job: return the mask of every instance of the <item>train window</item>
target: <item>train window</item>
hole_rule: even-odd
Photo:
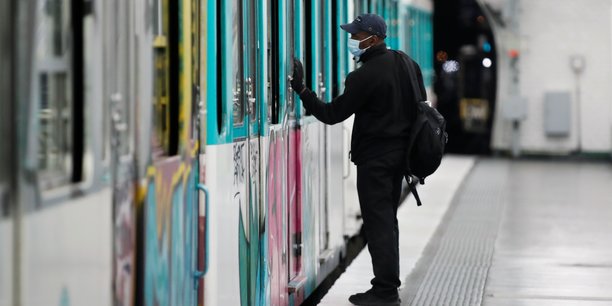
[[[296,28],[295,11],[295,0],[291,0],[287,2],[287,10],[286,12],[288,28],[286,29],[287,45],[287,59],[286,72],[288,75],[292,74],[293,64],[293,58],[297,56],[295,49],[295,33]],[[292,119],[296,117],[295,107],[291,107],[294,105],[294,96],[292,91],[287,94],[287,102],[290,107],[286,109],[289,111],[288,117]],[[284,78],[286,83],[289,88],[290,84],[286,81],[286,75]]]
[[[216,37],[218,41],[217,45],[217,49],[216,76],[217,81],[216,84],[216,93],[223,93],[223,65],[225,57],[225,53],[223,51],[223,28],[222,24],[223,19],[222,0],[217,0],[217,4],[216,29],[217,30]],[[225,111],[223,100],[223,94],[216,94],[216,102],[217,130],[220,135],[223,127],[223,122]]]
[[[192,97],[191,122],[191,139],[197,139],[199,123],[198,120],[200,117],[199,110],[201,98],[200,75],[200,51],[201,53],[200,44],[200,1],[192,0],[191,3],[191,39],[192,43],[191,47],[192,61],[191,65],[192,67],[192,85],[194,96]]]
[[[38,159],[42,188],[46,189],[69,183],[72,172],[74,136],[72,132],[74,128],[73,95],[73,74],[71,60],[70,42],[72,38],[71,24],[71,11],[70,0],[48,0],[45,4],[40,21],[40,35],[37,40],[38,95],[39,111],[38,117],[39,123]]]
[[[235,126],[243,125],[244,119],[244,104],[242,80],[243,80],[243,39],[242,0],[234,0],[232,7],[233,10],[232,15],[232,25],[231,48],[233,68],[232,75],[232,79],[233,81],[231,91],[232,89],[233,121]]]
[[[257,22],[256,1],[247,1],[248,25],[247,29],[248,33],[248,42],[247,46],[249,49],[249,57],[247,61],[248,68],[247,89],[248,103],[249,117],[251,122],[257,121],[258,117],[257,105],[258,103],[257,99],[258,85],[258,75],[257,66],[258,53],[257,30]]]
[[[313,82],[312,78],[313,72],[313,44],[316,31],[312,30],[314,15],[313,17],[312,11],[314,3],[310,1],[306,1],[305,10],[305,33],[307,33],[304,46],[305,56],[304,69],[305,67],[305,77],[304,75],[306,85],[308,88],[313,89]],[[304,115],[309,116],[312,114],[307,110]]]
[[[325,101],[326,87],[326,62],[328,59],[328,43],[327,12],[327,0],[319,0],[320,10],[320,25],[319,23],[320,43],[319,47],[320,49],[319,58],[320,68],[317,80],[319,90],[318,95],[321,100]]]
[[[267,39],[268,47],[267,53],[268,59],[268,108],[267,121],[273,124],[279,124],[279,98],[280,94],[279,77],[279,63],[280,59],[279,54],[279,26],[278,1],[272,0],[268,2],[269,13],[268,26],[269,30]]]
[[[154,17],[154,22],[155,38],[153,43],[154,51],[154,121],[155,130],[154,133],[154,147],[161,151],[153,155],[160,155],[165,154],[170,156],[176,154],[178,150],[178,112],[179,108],[178,79],[178,61],[179,57],[178,50],[178,5],[176,1],[166,0],[159,0],[154,3],[154,10],[156,13]]]
[[[112,91],[110,109],[112,114],[113,146],[113,152],[121,156],[126,156],[130,154],[132,146],[130,135],[130,127],[129,120],[131,117],[130,108],[129,85],[130,71],[128,63],[129,61],[129,45],[130,35],[121,29],[128,27],[128,23],[129,14],[125,10],[117,9],[115,13],[108,17],[112,18],[112,31],[114,45],[113,52],[109,60],[113,63],[109,71],[112,75]]]
[[[345,55],[339,53],[339,43],[338,32],[337,30],[339,26],[338,23],[338,5],[336,1],[331,2],[332,7],[331,12],[333,12],[331,30],[332,28],[331,35],[332,51],[334,62],[332,65],[332,97],[337,97],[339,94],[339,66],[340,58]]]

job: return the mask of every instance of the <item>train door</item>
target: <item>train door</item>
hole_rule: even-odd
[[[153,122],[154,126],[151,146],[153,151],[146,175],[146,190],[143,207],[142,251],[140,256],[144,258],[141,271],[142,275],[142,301],[137,301],[136,305],[196,305],[196,291],[194,284],[194,277],[197,273],[197,222],[198,218],[196,181],[199,167],[197,156],[197,142],[191,126],[194,114],[193,61],[192,55],[193,39],[192,26],[193,2],[189,0],[157,0],[152,3],[152,26],[155,35],[152,41],[154,76]]]
[[[199,190],[204,192],[204,197],[197,198],[198,204],[198,219],[197,223],[198,231],[196,240],[197,242],[197,267],[198,271],[195,276],[198,284],[197,301],[197,306],[204,306],[204,301],[205,283],[203,279],[208,270],[209,248],[209,210],[210,200],[206,177],[206,170],[207,120],[207,101],[208,94],[207,89],[208,81],[206,77],[209,69],[207,56],[208,38],[213,39],[214,37],[209,36],[205,22],[217,12],[213,11],[209,16],[205,1],[197,0],[192,0],[192,29],[193,45],[192,49],[193,61],[193,72],[194,104],[192,107],[193,112],[192,117],[194,120],[192,127],[192,131],[194,138],[198,140],[199,149],[197,159],[198,157],[199,166],[197,180]],[[213,48],[215,44],[210,44]]]
[[[324,203],[324,222],[326,226],[324,234],[326,241],[325,249],[320,256],[320,260],[322,267],[322,274],[325,274],[337,265],[338,256],[334,256],[344,244],[343,236],[344,222],[344,162],[344,157],[348,157],[348,151],[344,152],[343,138],[346,133],[343,124],[325,125],[325,159],[326,195]],[[324,70],[326,91],[325,100],[329,101],[340,94],[341,85],[344,80],[344,63],[342,59],[347,57],[348,52],[343,47],[343,43],[347,38],[346,32],[341,29],[339,25],[345,23],[343,13],[345,4],[335,1],[326,1],[325,31],[323,32],[327,38],[324,47],[326,51]]]
[[[317,216],[319,228],[319,260],[323,262],[330,256],[329,233],[330,235],[329,225],[328,186],[329,178],[329,159],[327,154],[328,150],[328,135],[329,131],[327,126],[320,124],[319,153],[319,169],[321,169],[321,189],[318,214]],[[318,15],[319,13],[318,24],[319,33],[318,40],[319,40],[318,59],[317,90],[319,98],[325,101],[331,101],[331,86],[329,86],[331,69],[329,69],[332,58],[331,54],[330,29],[330,0],[318,0]]]
[[[133,306],[136,281],[135,270],[136,240],[136,217],[134,201],[134,184],[135,178],[133,158],[134,154],[129,132],[134,130],[130,126],[132,111],[131,106],[130,87],[129,50],[130,36],[125,29],[129,29],[129,4],[121,1],[112,1],[108,6],[110,14],[105,14],[107,27],[105,33],[105,44],[110,47],[105,55],[105,96],[110,103],[111,132],[110,136],[111,150],[112,183],[113,231],[113,305],[122,306]]]
[[[236,78],[234,90],[234,155],[235,191],[239,201],[240,218],[239,222],[240,290],[241,305],[258,305],[264,303],[263,299],[265,294],[264,286],[266,270],[264,264],[264,250],[265,226],[263,202],[261,198],[260,149],[260,109],[261,53],[260,43],[263,18],[260,18],[262,6],[261,1],[238,0],[234,3],[236,7],[233,21],[236,28],[235,37],[235,46],[239,50],[233,50],[237,56],[235,63],[234,74]]]
[[[266,142],[263,148],[264,155],[262,160],[266,166],[261,169],[265,171],[265,192],[266,208],[265,215],[266,225],[267,263],[269,267],[269,305],[284,305],[288,304],[287,283],[288,276],[287,223],[287,208],[286,199],[287,175],[285,139],[288,121],[285,116],[287,114],[285,97],[287,88],[284,81],[286,77],[286,68],[283,60],[286,54],[284,33],[286,29],[284,22],[285,17],[284,8],[285,1],[267,0],[266,13],[266,56],[267,66],[265,79],[268,84],[265,97],[267,101],[265,126]]]
[[[285,5],[285,21],[286,25],[284,35],[286,43],[285,50],[285,87],[286,105],[288,121],[286,125],[287,141],[286,147],[287,157],[287,179],[288,231],[288,246],[289,262],[288,289],[293,303],[298,304],[303,300],[306,281],[306,276],[303,272],[303,231],[303,215],[301,191],[302,186],[301,139],[301,130],[299,124],[300,111],[296,108],[297,100],[296,95],[292,90],[288,81],[293,71],[293,58],[300,57],[302,50],[302,15],[304,2],[300,0],[286,0]]]

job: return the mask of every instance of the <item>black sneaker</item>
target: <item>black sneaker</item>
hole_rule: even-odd
[[[359,306],[400,306],[401,301],[398,296],[386,297],[380,297],[376,295],[370,290],[363,293],[358,293],[350,296],[349,301],[353,304]]]

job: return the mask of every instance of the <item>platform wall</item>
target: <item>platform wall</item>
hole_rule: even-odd
[[[612,1],[608,0],[574,1],[570,0],[549,0],[529,1],[521,0],[519,4],[518,14],[519,22],[518,48],[520,52],[519,61],[519,90],[526,99],[527,118],[521,123],[520,134],[520,146],[523,151],[542,153],[562,154],[578,151],[585,153],[608,153],[612,150]],[[571,119],[569,137],[547,137],[544,127],[544,105],[545,93],[554,91],[563,91],[571,93]],[[498,109],[495,120],[493,147],[498,150],[504,150],[510,148],[512,125],[501,114],[502,107],[508,100],[508,84],[509,66],[503,64],[507,58],[499,58],[499,78]],[[581,55],[585,60],[586,68],[578,80],[570,65],[570,58],[574,55]],[[493,7],[502,10],[507,9],[507,4],[502,1],[485,0]],[[507,57],[506,50],[501,47],[499,57]],[[495,37],[501,37],[498,30]]]

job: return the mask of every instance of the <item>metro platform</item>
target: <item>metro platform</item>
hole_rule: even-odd
[[[398,212],[400,231],[400,275],[403,282],[399,292],[403,305],[476,305],[529,306],[534,305],[589,306],[612,305],[612,162],[507,159],[446,156],[439,170],[418,190],[424,205],[419,208],[410,196],[401,206]],[[369,289],[372,276],[370,256],[366,246],[322,299],[319,305],[349,305],[348,296]]]

